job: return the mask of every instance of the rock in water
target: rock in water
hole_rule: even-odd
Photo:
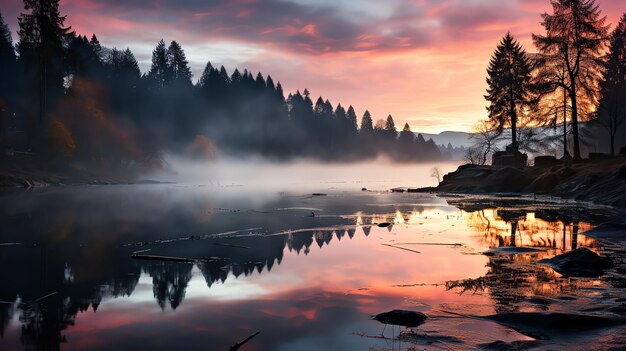
[[[381,223],[377,224],[377,226],[382,228],[391,226],[393,224],[386,222]]]
[[[381,313],[374,316],[373,319],[378,321],[384,324],[389,324],[408,327],[416,327],[422,324],[428,317],[424,314],[420,312],[409,311],[401,310],[392,310],[392,311]]]
[[[581,248],[556,256],[550,259],[544,259],[537,262],[549,266],[562,275],[576,277],[597,277],[603,274],[605,269],[609,269],[614,267],[613,263],[610,258],[597,255],[596,253],[586,248]]]

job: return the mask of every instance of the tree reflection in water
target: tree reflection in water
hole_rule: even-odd
[[[36,193],[31,196],[0,198],[3,235],[2,242],[20,242],[17,246],[0,247],[0,276],[5,283],[0,285],[0,335],[4,338],[9,327],[19,326],[20,330],[10,330],[26,348],[42,350],[58,350],[67,340],[68,327],[76,325],[79,312],[97,311],[103,301],[138,295],[137,291],[142,276],[150,284],[151,306],[161,311],[181,313],[195,273],[201,274],[209,290],[218,289],[215,285],[244,276],[271,272],[287,255],[310,256],[311,250],[333,250],[340,242],[365,240],[373,244],[359,248],[370,250],[356,257],[364,260],[350,263],[356,266],[369,266],[368,255],[379,255],[379,240],[394,240],[397,231],[405,234],[422,232],[429,224],[429,216],[440,216],[441,222],[433,221],[431,229],[437,236],[461,221],[464,229],[469,228],[471,235],[463,238],[463,245],[482,247],[529,246],[546,249],[542,252],[523,255],[494,255],[488,257],[486,273],[478,279],[448,282],[445,288],[463,293],[486,294],[493,299],[496,311],[514,311],[520,309],[529,296],[556,296],[592,283],[588,280],[569,280],[534,262],[577,246],[596,249],[596,242],[577,233],[591,227],[587,221],[573,213],[551,210],[488,209],[460,212],[445,204],[423,205],[414,202],[434,202],[432,197],[421,199],[407,198],[408,204],[383,204],[376,208],[364,204],[375,203],[379,197],[373,196],[357,201],[352,198],[331,198],[338,203],[336,209],[328,205],[325,216],[310,218],[300,211],[250,212],[230,211],[224,208],[235,205],[228,202],[220,209],[215,209],[207,198],[199,196],[174,201],[161,197],[162,192],[146,192],[140,200],[122,192],[112,195],[105,192],[69,191]],[[291,291],[282,295],[294,301],[282,301],[277,297],[246,301],[246,305],[259,309],[271,304],[277,311],[295,307],[299,323],[310,323],[317,328],[333,328],[330,324],[322,326],[315,318],[321,318],[316,308],[328,309],[325,321],[343,320],[347,325],[368,315],[364,311],[376,298],[374,290],[362,290],[357,286],[360,295],[354,298],[338,291]],[[145,261],[130,258],[132,252],[151,249],[150,254],[194,258],[196,263]],[[282,197],[266,205],[270,209],[302,207],[302,198]],[[238,228],[257,228],[262,226],[267,231],[210,237],[202,241],[199,234],[228,232]],[[333,275],[343,262],[335,261],[326,266],[310,267],[321,274]],[[184,240],[168,241],[162,233],[183,233]],[[406,256],[406,263],[422,260],[429,256],[412,254]],[[386,303],[396,303],[403,299],[391,294],[381,298]],[[338,273],[338,279],[350,280],[349,273]],[[377,228],[377,223],[391,223],[387,228]],[[275,322],[290,326],[290,318]],[[331,297],[336,300],[330,303],[318,296]],[[305,201],[328,201],[329,197]],[[396,262],[396,249],[390,259]],[[350,253],[348,249],[335,257]],[[378,264],[386,257],[377,257]],[[247,317],[237,314],[237,320]],[[458,250],[455,255],[468,253]]]
[[[446,290],[455,290],[462,294],[466,293],[479,294],[487,293],[494,300],[496,313],[519,311],[529,299],[537,297],[557,297],[580,288],[594,286],[594,280],[571,279],[560,275],[548,267],[535,263],[544,258],[549,258],[580,247],[584,247],[598,251],[599,242],[578,233],[591,228],[591,224],[582,222],[570,213],[565,213],[552,209],[481,209],[465,214],[469,226],[476,231],[476,239],[492,248],[513,247],[528,247],[542,249],[536,252],[511,254],[504,251],[496,251],[488,255],[487,272],[480,278],[446,282]],[[534,307],[547,310],[547,305],[540,305]]]

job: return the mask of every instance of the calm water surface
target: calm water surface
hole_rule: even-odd
[[[567,279],[535,261],[582,246],[601,252],[607,250],[598,242],[579,233],[593,226],[593,218],[574,205],[548,201],[538,205],[530,199],[515,204],[500,199],[497,205],[457,197],[445,199],[431,195],[359,190],[364,186],[381,190],[404,184],[322,180],[270,190],[242,185],[196,185],[174,184],[122,186],[69,187],[5,193],[0,198],[0,333],[0,349],[88,350],[226,350],[252,333],[262,331],[241,350],[440,350],[477,348],[479,344],[497,341],[532,340],[528,336],[491,322],[461,317],[447,312],[479,316],[510,311],[577,311],[586,306],[620,300],[624,292],[608,279]],[[425,312],[430,317],[425,324],[413,329],[385,328],[369,316],[395,308]],[[547,342],[548,347],[568,349],[590,345],[600,349],[620,342],[613,331]],[[526,246],[540,248],[540,252],[521,255],[483,255],[483,251],[502,246]],[[143,260],[130,257],[134,253],[194,259],[191,263]],[[376,224],[393,223],[384,229]]]

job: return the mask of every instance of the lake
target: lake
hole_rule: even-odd
[[[26,191],[4,191],[0,197],[0,349],[88,350],[226,350],[260,330],[241,350],[426,350],[475,349],[492,342],[526,342],[536,339],[499,323],[475,317],[512,312],[583,312],[601,314],[626,301],[623,275],[614,272],[595,278],[568,278],[536,262],[582,246],[624,262],[619,249],[586,236],[582,233],[615,214],[614,210],[548,198],[457,196],[388,192],[391,187],[436,185],[427,165],[395,167],[391,164],[347,166],[310,164],[288,165],[267,165],[239,163],[214,169],[201,167],[187,173],[161,175],[158,180],[176,180],[170,184],[51,187]],[[626,347],[623,327],[554,337],[541,341],[540,347],[559,349]],[[424,312],[429,318],[415,329],[382,324],[371,316],[394,309]],[[523,254],[484,253],[493,249],[512,246],[537,249]],[[438,165],[444,173],[457,167],[456,163]]]

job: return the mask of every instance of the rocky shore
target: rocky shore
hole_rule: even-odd
[[[462,165],[455,171],[444,176],[442,182],[436,188],[417,189],[413,190],[442,192],[449,193],[470,193],[474,194],[493,193],[511,193],[547,195],[614,206],[626,210],[626,157],[617,158],[594,161],[586,161],[578,163],[565,162],[552,165],[542,165],[530,167],[508,167],[498,166]]]

